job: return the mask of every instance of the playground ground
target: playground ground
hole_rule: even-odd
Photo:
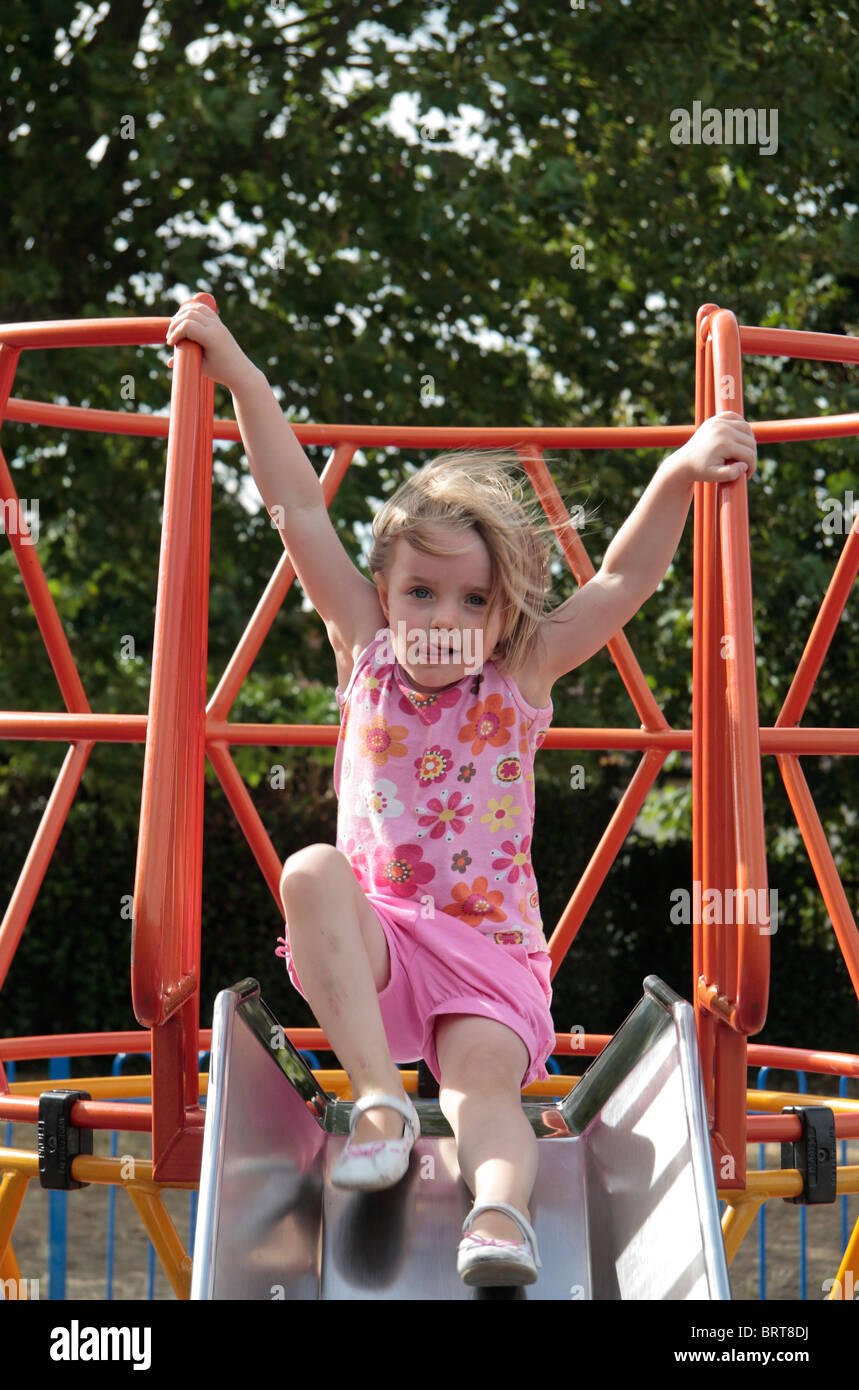
[[[67,1299],[104,1300],[106,1291],[106,1242],[108,1226],[108,1187],[94,1186],[68,1194],[68,1267],[66,1291]],[[799,1298],[799,1207],[774,1200],[767,1202],[767,1300],[793,1300]],[[113,1298],[124,1300],[146,1299],[148,1287],[148,1240],[126,1192],[116,1191]],[[835,1276],[842,1247],[840,1199],[835,1205],[807,1208],[807,1300],[820,1302],[825,1298],[823,1283]],[[39,1279],[40,1297],[47,1298],[48,1286],[46,1247],[48,1193],[32,1180],[14,1231],[13,1243],[22,1279]],[[732,1292],[735,1300],[758,1300],[758,1225],[755,1221],[730,1269]],[[187,1192],[169,1191],[164,1200],[189,1255],[189,1198]],[[148,1159],[148,1135],[121,1134],[118,1153]],[[35,1138],[34,1126],[17,1125],[13,1127],[12,1148],[33,1149]],[[154,1297],[160,1301],[176,1298],[161,1267],[156,1259]],[[110,1133],[94,1132],[94,1153],[107,1155],[110,1150]],[[780,1167],[780,1146],[770,1144],[766,1149],[766,1166]],[[848,1201],[848,1219],[851,1230],[859,1215],[859,1195]],[[848,1144],[847,1163],[859,1164],[859,1140]]]

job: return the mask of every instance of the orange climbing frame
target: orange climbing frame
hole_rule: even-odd
[[[66,706],[66,713],[0,713],[0,738],[66,741],[70,747],[0,929],[1,989],[94,743],[101,739],[146,743],[133,923],[132,992],[136,1016],[148,1031],[124,1036],[123,1049],[153,1051],[152,1108],[103,1100],[77,1103],[72,1120],[92,1127],[152,1128],[154,1180],[182,1183],[198,1177],[203,1119],[198,1097],[199,987],[204,757],[213,765],[280,911],[278,887],[282,865],[230,754],[230,744],[335,745],[337,726],[230,724],[228,715],[295,575],[284,553],[213,695],[206,706],[208,571],[212,439],[239,440],[236,423],[212,420],[213,386],[202,376],[200,347],[186,339],[176,346],[170,417],[52,405],[10,397],[20,351],[98,345],[163,345],[169,318],[111,319],[0,326],[0,419],[167,439],[167,468],[149,710],[147,716],[92,713],[21,509],[8,465],[0,451],[0,502],[21,520],[8,534]],[[796,728],[859,565],[857,528],[850,535],[776,727],[760,730],[755,680],[746,481],[695,487],[695,634],[692,730],[669,727],[623,633],[608,645],[640,720],[640,729],[550,729],[544,748],[639,748],[642,759],[550,941],[556,971],[670,751],[692,751],[694,772],[693,880],[702,886],[696,905],[712,890],[736,893],[738,924],[694,922],[694,997],[719,1186],[743,1187],[746,1140],[799,1137],[795,1116],[745,1118],[746,1062],[859,1075],[859,1058],[746,1044],[765,1020],[769,973],[769,923],[745,914],[746,890],[767,889],[759,756],[776,754],[853,982],[859,995],[859,936],[797,762],[800,753],[859,753],[859,731]],[[568,513],[543,460],[543,449],[675,448],[691,436],[693,426],[610,429],[473,429],[315,425],[295,429],[300,442],[334,447],[320,480],[328,507],[357,449],[371,447],[515,447],[580,585],[595,573],[580,540],[566,525]],[[742,354],[753,352],[847,362],[859,361],[859,342],[854,338],[739,327],[733,315],[708,304],[699,311],[696,336],[696,424],[718,409],[742,409]],[[859,434],[859,415],[755,424],[760,443]],[[3,1056],[86,1055],[115,1048],[116,1034],[3,1041]],[[36,1121],[38,1100],[9,1094],[0,1064],[0,1118]],[[558,1035],[558,1051],[591,1056],[604,1045],[604,1037]],[[838,1137],[859,1136],[859,1114],[837,1115]],[[320,1030],[290,1030],[299,1045],[325,1046]]]

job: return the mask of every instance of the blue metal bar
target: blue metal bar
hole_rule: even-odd
[[[113,1301],[113,1287],[115,1231],[116,1186],[111,1184],[108,1191],[108,1224],[106,1246],[106,1290],[105,1297],[107,1301]],[[115,1054],[111,1069],[113,1077],[120,1075],[128,1053]],[[116,1158],[118,1150],[118,1131],[114,1130],[111,1134],[110,1155]]]
[[[766,1200],[760,1206],[758,1213],[759,1228],[758,1237],[759,1263],[759,1300],[763,1302],[766,1298]],[[757,1089],[762,1090],[766,1089],[765,1083],[771,1069],[765,1066],[758,1070]],[[765,1144],[759,1143],[759,1169],[764,1170],[766,1166]]]
[[[848,1199],[846,1193],[841,1196],[841,1213],[842,1239],[841,1243],[842,1253],[846,1250],[850,1232],[848,1221]],[[848,1080],[847,1076],[841,1076],[839,1086],[839,1097],[847,1099]],[[841,1166],[847,1166],[847,1140],[841,1140]]]
[[[16,1073],[16,1062],[10,1061],[5,1064],[7,1080],[10,1085],[14,1082]],[[12,1148],[12,1134],[13,1126],[11,1121],[6,1121],[4,1146],[8,1148]]]
[[[799,1204],[799,1300],[807,1301],[807,1208],[805,1204]],[[766,1202],[760,1207],[759,1250],[759,1295],[762,1301],[766,1298],[766,1247],[765,1242],[766,1220]],[[778,1068],[779,1072],[786,1070],[797,1077],[796,1090],[802,1095],[808,1095],[808,1078],[805,1072],[782,1068]],[[771,1068],[765,1067],[758,1071],[758,1089],[765,1089],[765,1082]],[[844,1230],[843,1245],[847,1246],[846,1199],[845,1197],[842,1225]],[[759,1144],[759,1165],[763,1169],[765,1165],[765,1145]],[[846,1144],[842,1143],[842,1162],[846,1164]],[[846,1078],[842,1078],[840,1094],[845,1094]]]
[[[807,1278],[807,1208],[805,1204],[801,1204],[799,1208],[800,1215],[799,1224],[800,1248],[800,1300],[806,1300],[807,1296],[806,1282]],[[799,1090],[801,1094],[807,1094],[808,1088],[806,1072],[797,1072],[799,1083]]]
[[[51,1190],[48,1194],[48,1300],[64,1301],[66,1296],[67,1240],[67,1214],[68,1194],[64,1191]],[[51,1058],[49,1062],[49,1079],[58,1080],[69,1075],[71,1061],[67,1058]]]
[[[116,1184],[110,1184],[108,1198],[108,1226],[106,1248],[106,1300],[113,1300],[113,1277],[114,1271]],[[144,1057],[148,1059],[151,1067],[151,1053],[121,1053],[115,1055],[111,1068],[113,1077],[121,1075],[125,1064],[129,1058]],[[118,1155],[118,1131],[114,1130],[111,1134],[111,1144],[110,1151],[112,1158]],[[154,1254],[154,1249],[150,1241],[149,1245],[150,1273],[150,1298],[152,1297],[151,1288],[151,1267]],[[136,1103],[145,1103],[145,1098],[137,1097],[119,1098]]]

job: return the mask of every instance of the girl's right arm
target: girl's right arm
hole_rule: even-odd
[[[271,518],[277,526],[304,592],[324,622],[337,659],[340,679],[354,657],[386,623],[375,586],[353,565],[329,518],[320,480],[281,410],[263,373],[248,359],[214,311],[193,299],[182,306],[168,326],[167,341],[172,346],[186,336],[203,347],[202,369],[205,375],[227,386],[232,393],[238,426],[254,479]]]

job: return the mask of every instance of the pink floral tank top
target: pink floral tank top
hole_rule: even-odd
[[[413,689],[406,673],[393,657],[388,628],[359,655],[344,693],[335,689],[342,718],[335,755],[334,781],[338,802],[337,846],[348,858],[364,890],[410,904],[424,918],[447,912],[502,945],[523,945],[529,954],[547,950],[531,856],[535,800],[534,755],[552,721],[552,702],[539,711],[525,701],[514,680],[490,660],[478,675],[470,674],[448,688],[427,695]]]

